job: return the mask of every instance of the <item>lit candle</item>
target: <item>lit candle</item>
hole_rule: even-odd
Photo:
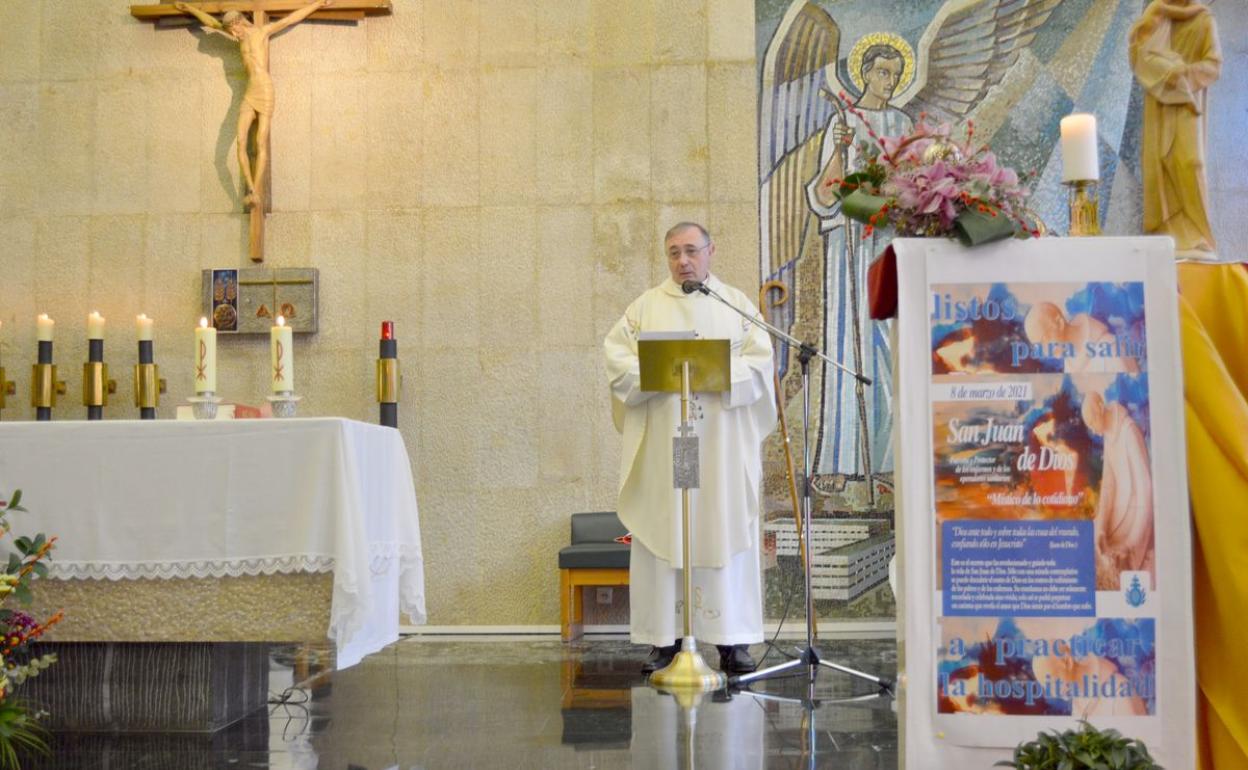
[[[1095,116],[1090,114],[1072,114],[1060,120],[1061,144],[1063,163],[1063,182],[1099,180],[1099,165],[1096,120]]]
[[[37,317],[37,340],[43,342],[50,342],[53,340],[54,322],[45,312]]]
[[[293,391],[293,340],[292,329],[286,325],[284,317],[280,315],[277,318],[277,325],[271,327],[271,338],[272,390],[276,393]]]
[[[96,311],[92,311],[87,318],[87,333],[88,339],[95,340],[102,340],[104,337],[104,330],[105,318]]]
[[[136,317],[136,328],[138,341],[151,341],[153,338],[153,319],[148,318],[145,314],[141,314]]]
[[[201,318],[200,324],[195,330],[195,390],[196,394],[207,393],[214,393],[216,389],[216,329],[208,325],[207,318]]]

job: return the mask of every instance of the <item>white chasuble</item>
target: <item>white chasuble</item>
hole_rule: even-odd
[[[634,534],[633,575],[642,585],[633,587],[634,640],[660,644],[672,643],[673,600],[681,597],[676,569],[682,566],[681,495],[673,486],[672,441],[679,427],[679,394],[641,392],[637,339],[642,331],[694,331],[700,339],[729,339],[731,347],[731,390],[722,394],[694,393],[690,414],[700,446],[700,488],[692,491],[692,555],[695,579],[705,583],[701,601],[709,607],[706,620],[722,618],[729,627],[741,628],[732,617],[746,614],[758,619],[747,622],[761,638],[761,597],[757,537],[761,498],[761,445],[776,423],[770,336],[715,299],[701,294],[686,294],[669,278],[634,301],[609,333],[604,344],[618,427],[623,434],[618,511],[621,521]],[[759,316],[748,296],[710,276],[707,285],[749,316]],[[712,632],[706,640],[722,644],[741,643],[730,639],[732,631]],[[639,568],[652,574],[638,576]]]

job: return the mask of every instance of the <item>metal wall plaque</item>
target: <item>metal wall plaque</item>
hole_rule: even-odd
[[[280,314],[295,333],[316,333],[318,329],[318,298],[319,274],[316,268],[237,268],[203,270],[203,312],[220,334],[268,334]]]
[[[675,489],[699,489],[699,439],[695,436],[677,436],[673,439],[673,477]]]

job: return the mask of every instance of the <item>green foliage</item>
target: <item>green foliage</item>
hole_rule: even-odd
[[[1144,744],[1136,739],[1128,739],[1114,729],[1099,730],[1083,720],[1079,729],[1071,729],[1060,733],[1053,731],[1039,734],[1035,740],[1020,744],[1014,751],[1013,760],[997,762],[995,766],[1015,768],[1019,770],[1163,770],[1152,758]]]
[[[45,755],[51,754],[47,742],[48,731],[39,724],[36,717],[37,712],[25,704],[10,697],[0,703],[0,768],[7,770],[18,770],[20,766],[20,755],[33,753]]]
[[[20,767],[22,756],[50,753],[47,741],[48,731],[38,722],[44,714],[26,702],[15,697],[14,690],[55,661],[55,656],[30,657],[28,644],[59,619],[59,613],[43,625],[39,625],[27,615],[0,606],[0,636],[6,636],[10,640],[0,653],[0,770],[15,770]],[[32,582],[47,575],[47,568],[43,561],[54,543],[41,533],[33,537],[13,537],[13,549],[0,563],[5,567],[0,575],[0,603],[10,596],[28,606],[33,601]],[[27,511],[21,506],[22,494],[18,489],[5,501],[0,501],[0,535],[12,535],[8,514]]]

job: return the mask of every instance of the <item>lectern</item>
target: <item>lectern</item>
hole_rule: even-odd
[[[683,598],[683,636],[680,650],[670,665],[650,675],[650,682],[658,687],[702,691],[719,689],[727,683],[725,675],[710,668],[698,653],[691,623],[692,590],[691,491],[699,487],[699,464],[698,441],[690,417],[690,401],[693,391],[711,393],[727,391],[730,387],[730,345],[728,340],[670,339],[642,339],[638,343],[641,389],[646,392],[680,392],[681,422],[673,442],[673,486],[681,490]]]

